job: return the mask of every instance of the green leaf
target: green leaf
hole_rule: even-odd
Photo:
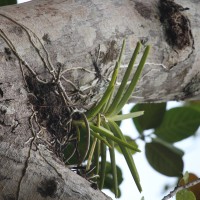
[[[76,147],[72,144],[69,144],[65,150],[63,152],[64,156],[64,160],[66,164],[71,164],[69,165],[77,164],[77,162],[78,158],[77,158],[76,154],[73,153],[75,148]],[[84,147],[81,143],[79,146],[79,149],[83,150],[85,149],[85,145]]]
[[[147,143],[145,146],[145,151],[146,157],[150,165],[157,171],[164,175],[173,177],[180,176],[181,176],[183,169],[183,163],[182,156],[175,152],[170,148],[160,143],[153,141],[151,143]]]
[[[122,57],[125,47],[125,38],[123,41],[122,47],[120,53],[119,60],[118,58],[119,65],[120,67],[121,63]]]
[[[147,46],[145,49],[145,50],[139,64],[135,73],[134,74],[130,84],[122,97],[119,103],[114,111],[114,114],[116,114],[120,112],[123,107],[128,101],[138,82],[142,72],[144,66],[150,50],[150,46]]]
[[[115,121],[118,126],[120,127],[120,124],[121,126],[122,121]],[[122,111],[121,110],[118,114],[118,115],[122,115]]]
[[[17,0],[1,0],[0,2],[0,6],[4,6],[8,5],[17,4]]]
[[[89,121],[90,117],[91,118],[95,117],[99,112],[101,109],[106,103],[110,96],[110,93],[112,93],[112,91],[114,88],[114,86],[111,86],[109,85],[104,94],[102,98],[97,104],[98,105],[96,105],[90,109],[90,110],[86,112],[86,115]]]
[[[113,73],[112,78],[110,82],[110,85],[113,85],[111,84],[115,85],[117,78],[119,68],[121,64],[122,56],[124,51],[125,45],[125,40],[123,40],[123,42],[119,58],[117,62],[116,63],[115,69]],[[102,113],[106,113],[108,110],[112,102],[114,92],[115,88],[116,87],[114,87],[110,94],[109,98],[103,109]]]
[[[128,65],[128,67],[122,80],[122,82],[111,105],[108,110],[107,114],[108,116],[112,114],[115,110],[122,97],[125,90],[126,85],[128,81],[128,79],[134,66],[134,64],[138,54],[141,47],[141,44],[142,43],[138,42],[131,59]]]
[[[144,114],[144,111],[140,111],[138,112],[134,112],[126,114],[119,115],[115,115],[113,116],[107,117],[108,120],[117,121],[121,121],[126,119],[138,117]]]
[[[185,102],[185,105],[197,110],[200,112],[200,100],[196,100],[198,101],[193,101]]]
[[[90,122],[90,126],[93,131],[98,133],[117,143],[123,145],[123,146],[138,152],[139,152],[141,151],[137,148],[133,146],[132,146],[125,141],[122,141],[124,140],[118,138],[118,137],[113,136],[113,133],[105,128],[101,126],[99,127],[96,126],[91,123]]]
[[[132,156],[129,150],[130,149],[128,149],[123,145],[119,143],[118,144],[120,147],[125,159],[126,159],[126,161],[130,171],[135,182],[139,191],[141,192],[142,190],[140,183],[140,180],[138,172],[136,167]],[[110,127],[110,128],[115,135],[117,137],[122,140],[126,142],[125,138],[120,129],[115,122],[111,121],[109,121],[108,123]]]
[[[177,192],[176,196],[176,200],[196,200],[196,198],[193,192],[189,191],[185,189],[183,190],[182,190],[178,192]]]
[[[101,160],[100,175],[99,173],[100,177],[99,184],[99,189],[102,190],[104,185],[106,170],[106,146],[102,141],[101,143]]]
[[[166,141],[171,143],[179,141],[184,139],[194,134],[198,128],[200,124],[200,112],[196,111],[196,110],[189,107],[177,107],[179,108],[174,108],[166,112],[161,125],[155,130],[155,134],[159,137]]]
[[[110,145],[113,147],[111,148],[109,148],[110,157],[112,170],[113,182],[114,193],[116,198],[119,197],[118,184],[117,170],[116,166],[115,153],[114,142],[112,140],[108,140]],[[102,125],[107,129],[110,130],[110,129],[109,125],[105,122],[104,121]]]
[[[94,106],[87,111],[86,114],[88,118],[89,119],[94,117],[98,114],[101,109],[103,109],[103,112],[105,108],[106,109],[108,103],[109,105],[109,100],[112,95],[113,91],[115,87],[115,85],[117,78],[119,67],[120,66],[118,61],[117,61],[113,72],[111,80],[104,94],[101,99],[97,104],[97,105]]]
[[[106,189],[110,189],[114,194],[115,192],[113,182],[114,182],[113,178],[114,179],[112,170],[112,166],[111,163],[107,162],[106,165],[106,174],[105,178],[104,187]],[[121,169],[117,166],[116,167],[117,174],[118,180],[118,185],[120,185],[122,183],[123,179],[122,173]],[[121,193],[119,187],[118,188],[118,199],[121,195]]]
[[[112,141],[110,141],[110,143],[112,146],[112,148],[109,148],[111,163],[112,170],[113,180],[114,189],[115,197],[117,198],[119,196],[118,191],[118,182],[117,171],[116,164],[115,155],[114,146],[114,142]]]
[[[184,182],[184,184],[187,184],[189,181],[189,173],[190,172],[186,171],[183,176],[182,178]]]
[[[64,152],[64,155],[65,159],[70,158],[67,163],[68,164],[77,164],[79,159],[82,158],[86,148],[87,148],[87,145],[85,141],[87,140],[87,133],[86,129],[81,127],[76,127],[81,129],[79,130],[81,134],[80,135],[80,142],[79,140],[77,148],[80,153],[80,158],[78,157],[76,153],[71,157],[71,156],[76,148],[76,142],[72,143],[74,142],[69,143],[66,148],[65,147],[63,154]]]
[[[176,154],[182,157],[184,155],[184,151],[183,151],[180,149],[176,147],[170,143],[167,142],[159,138],[154,138],[151,140],[161,144],[162,145],[166,147]]]
[[[91,129],[91,134],[96,138],[100,140],[106,144],[107,146],[112,147],[110,145],[104,137],[102,137],[96,132],[92,130]]]
[[[137,149],[138,147],[138,146],[134,140],[130,137],[126,135],[124,136],[128,144],[129,143],[131,145],[136,147]],[[122,152],[119,146],[119,144],[118,146],[116,143],[115,148],[118,152],[122,154]],[[136,153],[136,151],[132,150],[130,150],[130,152],[132,155]]]
[[[131,110],[131,112],[135,112],[143,110],[144,111],[144,115],[137,118],[134,118],[133,121],[139,133],[143,134],[142,133],[144,130],[153,129],[157,128],[161,123],[163,119],[165,111],[166,111],[166,103],[148,103],[144,104],[136,104]]]
[[[184,175],[185,176],[180,179],[182,180],[179,180],[178,186],[183,186],[183,187],[187,184],[198,180],[199,178],[199,177],[192,173],[187,173]],[[193,192],[196,197],[197,200],[199,200],[200,198],[200,183],[199,183],[197,184],[196,184],[188,188],[187,189],[192,192]]]
[[[95,148],[94,157],[94,162],[95,170],[95,174],[99,174],[99,164],[100,150],[100,140],[97,140],[97,143]]]

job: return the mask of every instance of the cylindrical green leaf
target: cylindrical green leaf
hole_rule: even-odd
[[[117,199],[118,195],[118,184],[117,171],[116,167],[115,154],[114,147],[114,143],[115,142],[111,141],[109,142],[112,147],[113,148],[109,148],[110,157],[111,161],[112,170],[114,185],[115,198],[116,197]]]
[[[119,113],[122,108],[128,101],[132,93],[133,92],[138,81],[142,72],[144,66],[148,55],[150,50],[150,46],[147,46],[142,57],[137,69],[130,84],[128,88],[125,92],[122,98],[117,106],[117,107],[114,112],[114,114],[117,113]]]
[[[125,147],[129,148],[138,152],[140,152],[140,150],[134,146],[132,146],[125,141],[120,138],[113,136],[112,132],[108,130],[101,126],[99,127],[96,126],[91,123],[90,124],[91,129],[95,132],[97,132],[102,135],[109,139],[113,140],[115,142],[124,146]]]
[[[125,88],[128,81],[128,79],[134,66],[135,61],[140,49],[141,45],[141,44],[142,43],[138,42],[134,52],[130,61],[128,65],[128,67],[122,80],[122,82],[114,99],[106,114],[108,116],[112,114],[115,110],[115,109],[120,101],[124,93]]]
[[[116,115],[108,117],[107,118],[108,120],[117,121],[121,121],[126,119],[138,117],[144,114],[144,111],[140,111],[138,112],[134,112],[126,114],[120,115]]]
[[[114,86],[110,86],[110,88],[108,85],[108,87],[104,94],[102,98],[97,104],[98,105],[96,105],[86,112],[86,115],[88,119],[95,117],[99,112],[104,105],[104,103],[105,105],[108,99],[109,99],[110,95],[111,94],[113,89],[114,89]]]
[[[95,170],[95,174],[99,174],[99,164],[100,150],[100,140],[97,140],[96,148],[95,149],[94,160]]]
[[[112,140],[108,140],[109,144],[113,147],[111,148],[109,148],[110,157],[111,161],[112,173],[113,178],[114,190],[115,196],[116,198],[119,197],[118,184],[117,170],[115,158],[115,154],[114,143]],[[110,130],[109,125],[105,122],[104,121],[103,125],[106,129]]]
[[[106,170],[106,146],[102,141],[101,143],[101,161],[100,165],[101,163],[100,172],[100,176],[99,185],[99,189],[102,190],[104,185],[105,176]]]
[[[133,177],[139,191],[141,192],[142,190],[140,183],[139,175],[132,156],[130,152],[124,145],[120,144],[119,145],[124,156],[126,160],[128,166]],[[120,129],[115,122],[111,121],[108,122],[108,123],[110,127],[110,128],[115,135],[116,137],[120,138],[120,139],[125,141],[125,139]]]

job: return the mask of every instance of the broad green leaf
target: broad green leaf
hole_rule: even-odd
[[[151,143],[147,143],[145,146],[145,151],[146,157],[150,165],[157,171],[164,175],[173,177],[180,176],[181,176],[183,169],[183,163],[182,156],[173,151],[172,150],[172,149],[165,146],[160,143],[153,141]]]
[[[71,143],[67,146],[68,147],[63,150],[64,158],[65,163],[71,165],[77,164],[77,161],[78,159],[76,154],[74,154],[75,146]],[[86,147],[81,144],[79,145],[79,149],[84,150]]]
[[[161,123],[163,119],[165,111],[166,111],[166,103],[148,103],[144,104],[136,104],[131,110],[131,112],[135,112],[143,110],[145,114],[137,118],[134,118],[133,121],[139,133],[143,134],[142,133],[144,130],[153,129],[157,128]]]
[[[137,149],[138,147],[138,146],[134,140],[129,136],[125,136],[127,135],[124,136],[128,144],[129,143],[131,145],[136,147]],[[119,144],[118,146],[116,143],[115,148],[118,152],[122,154],[122,152],[119,146]],[[136,151],[132,150],[130,150],[130,152],[132,155],[136,153]]]
[[[4,6],[8,5],[17,4],[17,0],[0,0],[0,6]]]
[[[185,189],[182,190],[178,192],[177,192],[176,196],[176,200],[196,200],[196,198],[193,192],[189,191]]]
[[[200,113],[200,100],[196,101],[194,101],[186,102],[185,104],[190,106],[188,107],[190,107],[199,111]]]
[[[79,155],[80,157],[77,156],[77,153],[74,153],[74,150],[76,150],[76,146],[77,142],[75,141],[76,142],[71,142],[67,145],[65,149],[63,149],[64,157],[65,157],[64,160],[68,159],[69,158],[70,158],[67,163],[68,164],[77,164],[80,159],[83,158],[85,150],[87,147],[87,145],[85,141],[87,140],[87,134],[86,129],[81,127],[76,127],[79,129],[80,133],[80,141],[78,142],[77,149],[80,155]],[[71,158],[72,153],[73,155]]]
[[[114,179],[113,175],[111,163],[107,162],[106,165],[106,174],[105,178],[104,187],[105,189],[109,189],[114,193],[113,177]],[[117,166],[116,167],[117,174],[118,180],[118,185],[120,185],[122,183],[123,179],[122,173],[121,169]],[[122,196],[121,195],[121,193],[119,187],[118,188],[118,197]]]
[[[177,107],[179,108],[174,108],[166,112],[161,125],[155,130],[155,134],[160,138],[168,142],[176,142],[184,139],[194,134],[198,128],[200,124],[200,113],[196,110],[189,107]]]
[[[132,112],[127,114],[117,115],[111,116],[106,118],[109,120],[116,121],[121,121],[127,119],[138,117],[144,114],[144,111],[141,111],[137,112]]]
[[[178,155],[182,157],[184,155],[184,151],[183,151],[180,149],[176,147],[172,144],[165,141],[159,138],[154,138],[151,140],[161,144],[162,145],[168,148],[173,152]]]

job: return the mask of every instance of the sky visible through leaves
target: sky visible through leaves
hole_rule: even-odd
[[[168,177],[158,173],[149,165],[145,156],[144,149],[144,143],[139,141],[137,142],[142,153],[138,153],[134,155],[134,160],[136,164],[140,177],[143,190],[141,194],[138,191],[131,176],[128,168],[124,160],[123,156],[116,152],[116,162],[122,170],[124,180],[120,186],[122,192],[122,196],[118,200],[140,200],[144,196],[146,200],[160,200],[172,190],[175,186],[177,178],[172,177]],[[189,138],[179,142],[177,142],[175,146],[185,151],[185,154],[183,158],[184,162],[184,172],[187,171],[195,173],[198,176],[200,176],[200,171],[199,173],[200,165],[200,160],[198,163],[199,152],[200,136],[200,129],[198,132],[198,136],[194,137],[189,137]],[[122,123],[121,128],[124,134],[137,137],[137,131],[133,124],[131,120],[124,120]],[[167,109],[170,109],[174,107],[180,106],[183,104],[176,102],[172,101],[167,103]],[[123,112],[128,113],[134,104],[129,104],[124,107]],[[110,196],[115,200],[114,196],[109,190],[103,191]],[[164,186],[169,184],[169,190],[164,192]],[[175,197],[170,199],[175,200]]]

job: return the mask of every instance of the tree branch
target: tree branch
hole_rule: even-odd
[[[199,182],[200,184],[200,178],[198,178],[198,179],[187,184],[182,186],[174,187],[176,188],[172,191],[166,196],[161,200],[167,200],[171,198],[176,195],[176,193],[184,189],[186,189],[198,184]]]

